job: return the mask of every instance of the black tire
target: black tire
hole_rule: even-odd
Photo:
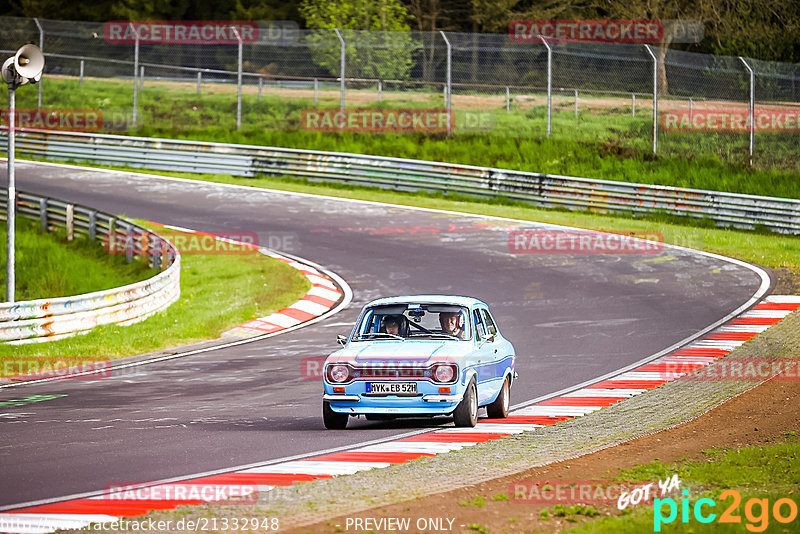
[[[510,389],[509,380],[507,377],[504,381],[497,399],[486,407],[488,416],[490,418],[507,418],[509,411],[509,405]]]
[[[474,427],[477,422],[478,402],[475,382],[473,379],[467,387],[464,397],[453,413],[454,421],[456,427]]]
[[[336,429],[341,430],[346,428],[348,421],[349,415],[345,413],[337,413],[332,410],[328,401],[323,401],[323,418],[324,426],[328,429]]]

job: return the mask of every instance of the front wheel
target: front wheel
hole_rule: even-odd
[[[462,400],[453,412],[455,427],[474,427],[477,422],[478,402],[475,381],[473,380],[469,384]]]
[[[503,384],[496,400],[487,406],[487,413],[490,418],[507,418],[509,411],[509,396],[510,391],[509,380],[507,377]]]
[[[349,415],[345,413],[339,413],[332,410],[328,401],[323,401],[323,418],[324,426],[328,429],[345,429],[348,422]]]

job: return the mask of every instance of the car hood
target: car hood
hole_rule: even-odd
[[[441,340],[422,340],[408,341],[383,340],[368,342],[355,342],[327,357],[329,362],[367,363],[380,362],[397,362],[401,361],[422,363],[429,362],[452,361],[469,353],[473,350],[472,343]]]

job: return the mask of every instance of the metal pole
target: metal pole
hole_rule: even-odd
[[[547,50],[547,137],[551,136],[551,123],[552,101],[552,50],[550,46],[541,34],[540,38],[544,44]]]
[[[80,62],[80,67],[79,82],[79,86],[83,86],[84,70],[84,63],[86,62],[82,59]]]
[[[199,71],[197,73],[197,95],[200,95],[201,89],[202,77],[202,73],[203,72]]]
[[[657,153],[658,141],[658,80],[657,75],[658,61],[650,46],[645,44],[645,49],[651,57],[653,61],[653,154]]]
[[[258,81],[258,102],[260,102],[261,101],[263,85],[263,77],[259,76]]]
[[[137,80],[139,56],[139,35],[132,23],[129,23],[129,27],[133,30],[135,37],[134,64],[134,84],[133,103],[132,124],[135,126],[137,122],[138,93],[137,88]]]
[[[636,95],[633,93],[631,94],[632,98],[632,118],[635,118],[636,108]]]
[[[44,38],[44,31],[37,17],[33,19],[39,31],[39,46],[40,50],[44,55],[44,48],[43,44]],[[38,109],[42,109],[42,81],[40,78],[38,89]]]
[[[15,179],[15,170],[14,165],[15,161],[15,90],[14,83],[10,83],[8,87],[9,91],[8,139],[7,173],[8,177],[7,222],[7,267],[6,302],[15,302],[15,218],[16,202]]]
[[[446,43],[447,53],[446,87],[446,101],[445,103],[447,111],[447,131],[449,136],[451,130],[451,126],[452,102],[451,98],[452,92],[452,51],[451,44],[444,32],[440,30],[440,33]]]
[[[140,69],[139,84],[139,90],[141,94],[141,92],[143,88],[143,84],[145,72],[145,67],[141,65]]]
[[[237,76],[237,107],[236,128],[238,131],[241,127],[242,101],[242,76],[243,54],[243,42],[239,32],[235,26],[231,26],[232,29],[236,36],[238,43],[238,53]]]
[[[338,29],[334,29],[335,32],[340,42],[340,111],[344,114],[345,104],[345,70],[346,66],[345,49],[345,43]]]
[[[378,102],[381,102],[382,100],[382,84],[381,80],[378,80],[377,84],[378,98]]]
[[[574,113],[575,118],[579,117],[578,116],[578,91],[576,88],[574,91],[575,100],[574,105],[575,106]]]
[[[506,110],[508,114],[510,111],[510,89],[507,85],[506,88]]]
[[[753,162],[754,144],[755,121],[754,112],[754,90],[755,78],[754,71],[743,57],[739,55],[739,58],[749,72],[750,76],[750,88],[749,111],[750,128],[749,131],[750,136],[749,145],[750,165],[752,166]]]

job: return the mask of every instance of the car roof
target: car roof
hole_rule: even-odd
[[[450,304],[468,307],[475,305],[479,305],[488,306],[482,301],[473,297],[448,295],[432,295],[413,295],[384,297],[371,301],[365,306],[384,305],[411,303]]]

